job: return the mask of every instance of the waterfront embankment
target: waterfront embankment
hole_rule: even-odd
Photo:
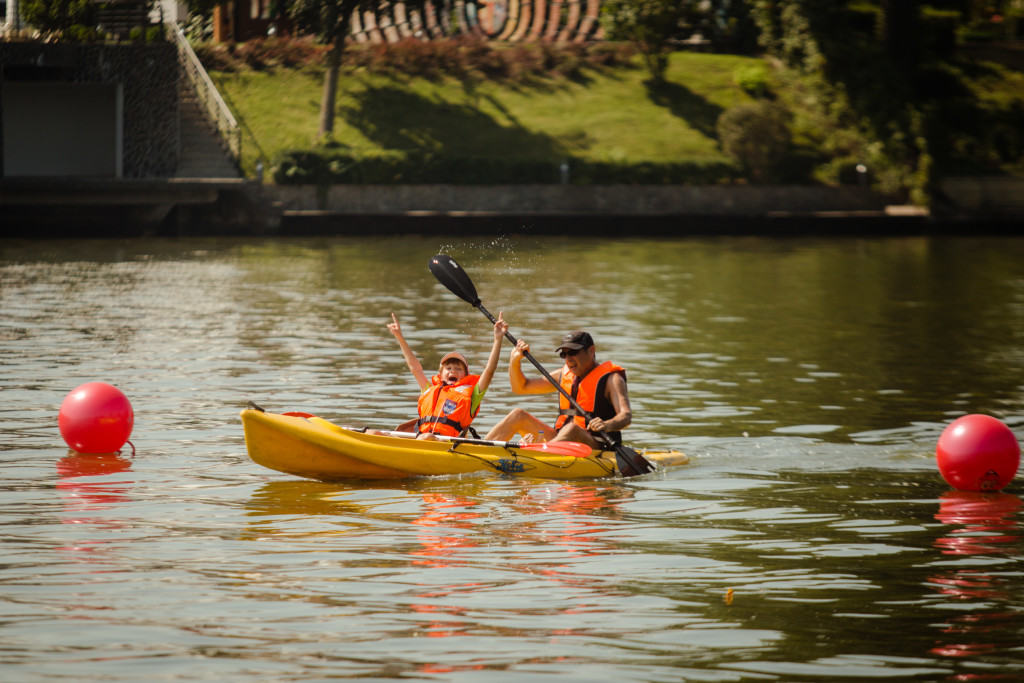
[[[950,178],[942,184],[943,203],[933,211],[902,205],[867,188],[852,186],[631,186],[518,185],[500,186],[431,185],[386,185],[286,186],[225,179],[160,179],[126,180],[75,178],[0,178],[0,197],[6,236],[23,238],[86,237],[355,234],[556,232],[594,234],[713,234],[860,233],[869,234],[985,231],[1016,235],[1024,223],[1024,180],[1013,178]]]

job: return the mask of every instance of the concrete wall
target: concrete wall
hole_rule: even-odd
[[[120,88],[122,124],[120,134],[122,176],[128,178],[170,177],[176,169],[179,151],[178,84],[179,72],[176,51],[171,43],[140,45],[90,45],[0,42],[0,79],[5,84],[47,83],[51,85],[92,84]],[[5,140],[17,138],[24,130],[24,111],[19,110],[16,117],[4,113],[3,98],[0,98],[0,118],[3,122],[3,138],[0,142],[0,152],[5,152]],[[68,120],[74,122],[78,114],[69,100],[57,126]],[[52,114],[53,104],[41,100],[36,103],[40,120]],[[55,168],[53,175],[67,175],[67,168]],[[82,149],[70,148],[68,154],[83,154]],[[8,130],[8,124],[18,120],[23,122]]]
[[[469,186],[438,185],[369,186],[334,185],[324,189],[311,186],[267,186],[264,191],[287,211],[323,211],[340,214],[361,214],[394,215],[421,213],[591,215],[611,214],[626,215],[686,215],[757,216],[842,211],[884,211],[886,202],[880,195],[855,187],[781,186],[588,186],[555,185]]]
[[[966,214],[1002,217],[1017,216],[1024,217],[1024,178],[1002,177],[950,177],[941,180],[940,189],[944,197],[952,206],[954,210]]]
[[[122,175],[121,157],[122,101],[120,87],[115,84],[28,82],[0,82],[0,98],[3,110],[3,170],[5,176],[85,176],[118,177]]]

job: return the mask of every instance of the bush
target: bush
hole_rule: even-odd
[[[327,47],[315,42],[311,37],[293,38],[275,38],[255,39],[243,43],[227,44],[202,44],[195,47],[197,55],[208,70],[232,72],[248,69],[258,70],[278,68],[300,68],[322,63]]]
[[[273,181],[278,184],[313,184],[323,186],[334,184],[450,184],[473,185],[506,184],[556,184],[560,182],[560,161],[538,160],[514,160],[494,158],[453,158],[420,153],[391,152],[375,156],[358,156],[345,149],[320,148],[316,150],[295,150],[284,153],[271,167]],[[569,159],[571,183],[578,185],[638,184],[716,184],[736,179],[739,169],[727,163],[701,160],[670,163],[619,163]]]
[[[635,49],[627,44],[608,43],[555,45],[548,43],[527,43],[500,45],[471,37],[457,37],[448,39],[427,41],[410,38],[394,43],[347,45],[343,57],[343,66],[353,69],[363,68],[371,72],[437,79],[448,77],[462,79],[483,77],[494,80],[518,83],[541,77],[576,77],[586,68],[596,69],[631,65]],[[267,38],[229,45],[201,45],[196,47],[197,55],[208,70],[231,72],[247,69],[298,68],[322,64],[326,47],[307,38]]]
[[[768,96],[770,89],[767,69],[762,65],[752,65],[738,68],[734,71],[733,78],[734,82],[743,90],[752,96],[758,98]]]
[[[63,32],[63,37],[68,41],[81,43],[94,42],[100,40],[102,36],[97,28],[92,26],[85,26],[80,24],[76,24],[71,26]]]
[[[132,42],[141,43],[151,43],[162,42],[166,37],[162,25],[151,25],[149,26],[137,26],[132,28],[129,33],[129,38]]]
[[[722,150],[738,162],[754,181],[767,182],[776,179],[776,171],[788,154],[792,137],[787,122],[787,115],[784,109],[772,103],[763,101],[736,106],[727,110],[717,120],[717,131]]]
[[[20,14],[25,21],[39,30],[44,34],[55,35],[60,35],[77,25],[84,27],[96,27],[95,6],[88,0],[24,0],[20,5]]]

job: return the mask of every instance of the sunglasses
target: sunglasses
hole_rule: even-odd
[[[570,356],[576,356],[582,349],[572,350],[568,350],[562,349],[564,350],[559,351],[559,357],[563,359]]]

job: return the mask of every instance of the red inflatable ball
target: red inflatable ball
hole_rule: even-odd
[[[938,441],[936,452],[938,468],[945,481],[957,489],[965,491],[998,491],[1007,485],[1016,474],[1020,459],[1020,447],[1012,431],[998,419],[986,415],[972,414],[957,418],[945,428]]]
[[[110,453],[118,451],[129,439],[133,425],[133,410],[126,396],[116,387],[100,382],[90,382],[77,387],[68,394],[62,403],[58,418],[59,429],[62,437],[70,448],[81,453]]]

